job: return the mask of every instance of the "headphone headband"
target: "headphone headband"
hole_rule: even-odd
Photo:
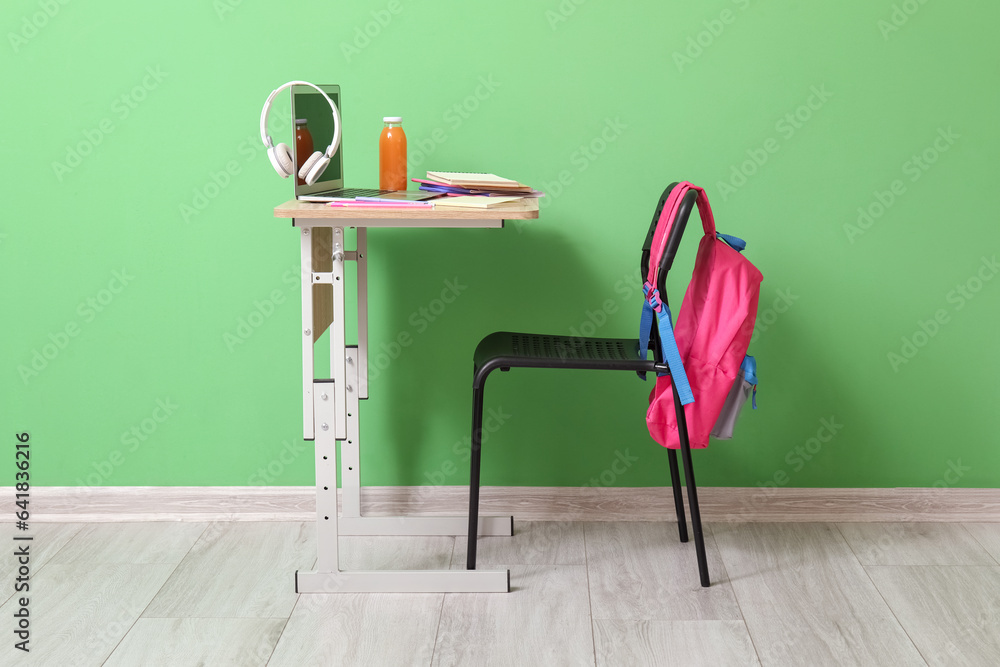
[[[341,136],[341,120],[339,111],[333,101],[324,91],[314,84],[304,81],[289,81],[271,92],[262,109],[260,120],[260,130],[261,138],[266,148],[270,149],[274,146],[273,141],[266,131],[266,123],[271,105],[275,97],[282,91],[295,85],[304,85],[315,89],[326,99],[330,106],[334,117],[334,132],[332,140],[324,154],[328,158],[332,158],[340,144]]]

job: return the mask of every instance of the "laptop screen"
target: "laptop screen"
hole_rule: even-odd
[[[296,171],[314,151],[324,152],[332,140],[334,129],[334,119],[329,105],[325,98],[313,88],[306,86],[293,86],[291,93],[292,101],[291,110],[296,129],[293,150]],[[343,174],[342,141],[329,165],[316,183],[310,186],[294,175],[296,196],[328,191],[342,188],[344,180]],[[320,85],[319,87],[327,94],[342,113],[339,85]]]

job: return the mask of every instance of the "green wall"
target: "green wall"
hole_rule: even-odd
[[[0,305],[3,313],[0,421],[7,440],[23,429],[32,432],[32,482],[41,485],[306,485],[312,480],[311,444],[301,442],[298,234],[270,210],[290,197],[290,184],[274,175],[256,135],[260,106],[270,90],[291,78],[342,84],[348,185],[376,184],[381,116],[402,114],[416,176],[429,169],[495,171],[548,191],[539,221],[498,230],[377,230],[370,232],[371,344],[383,356],[362,409],[366,485],[464,483],[472,349],[481,336],[498,328],[634,336],[640,307],[636,283],[638,248],[663,186],[683,178],[708,188],[720,229],[748,239],[748,254],[765,275],[753,352],[760,364],[759,411],[743,416],[736,439],[695,454],[703,485],[992,487],[998,485],[998,232],[995,194],[999,146],[996,30],[1000,6],[923,0],[815,4],[776,0],[620,3],[584,1],[287,3],[222,0],[168,4],[10,0],[4,4],[2,168],[7,213],[0,218]],[[644,431],[647,386],[631,375],[523,371],[492,377],[486,402],[494,409],[484,480],[485,484],[659,486],[666,480],[665,455]],[[670,286],[677,302],[689,277],[698,234],[688,234]],[[288,142],[287,99],[273,117],[273,134]],[[435,301],[448,286],[459,294],[442,312]]]

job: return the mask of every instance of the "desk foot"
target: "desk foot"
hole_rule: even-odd
[[[492,571],[474,570],[425,570],[401,571],[387,570],[382,571],[296,572],[296,592],[301,593],[450,593],[468,592],[472,593],[493,592],[504,593],[509,592],[509,570]]]
[[[397,517],[382,517],[339,517],[338,528],[340,536],[403,536],[410,535],[433,536],[459,536],[466,535],[468,531],[468,518],[464,516],[458,517],[415,516]],[[513,517],[509,516],[494,516],[479,518],[479,536],[512,536]]]

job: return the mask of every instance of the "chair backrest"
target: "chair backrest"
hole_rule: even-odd
[[[662,302],[667,303],[667,292],[665,288],[666,277],[671,267],[689,218],[696,204],[698,192],[691,190],[684,197],[679,207],[667,241],[666,246],[660,260],[657,283],[658,288]],[[658,201],[646,236],[643,243],[640,260],[640,275],[644,281],[649,272],[649,264],[653,239],[665,205],[671,192],[678,183],[674,182],[665,189]]]
[[[669,235],[666,246],[661,258],[658,274],[657,285],[662,303],[669,305],[667,292],[665,286],[666,278],[674,259],[690,215],[696,204],[697,192],[692,190],[686,194],[680,205]],[[649,270],[649,264],[654,236],[666,203],[672,191],[679,183],[674,181],[664,190],[656,205],[648,231],[643,243],[640,260],[640,272],[641,280],[645,280]],[[651,327],[650,345],[655,363],[663,363],[659,332],[657,327]],[[645,373],[639,371],[638,376],[645,378]]]

